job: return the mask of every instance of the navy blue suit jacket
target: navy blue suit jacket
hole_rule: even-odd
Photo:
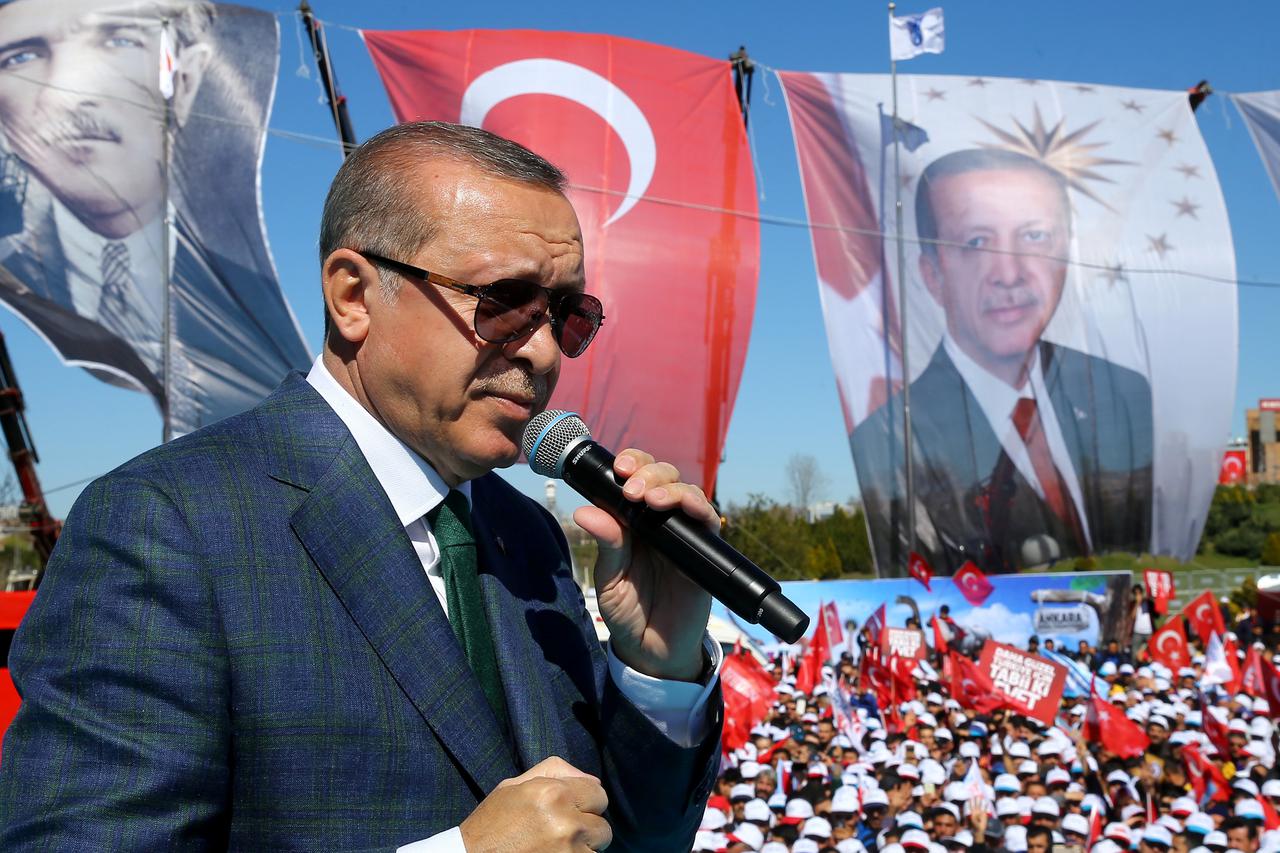
[[[0,771],[0,849],[256,849],[347,850],[393,848],[459,824],[498,783],[553,755],[605,780],[616,841],[611,851],[687,851],[718,767],[719,694],[712,705],[712,732],[698,748],[681,749],[659,732],[615,687],[571,571],[565,540],[551,516],[492,474],[473,481],[473,509],[484,602],[493,631],[511,723],[510,740],[501,732],[393,509],[344,424],[300,375],[295,374],[259,407],[149,452],[91,485],[76,503],[34,605],[15,637],[10,663],[24,702],[5,740]]]

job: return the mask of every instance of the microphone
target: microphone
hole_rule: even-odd
[[[782,593],[779,583],[725,541],[679,509],[658,511],[624,497],[622,486],[625,481],[613,471],[614,455],[591,439],[589,430],[576,413],[548,409],[532,419],[523,432],[522,447],[532,470],[541,475],[562,479],[596,506],[607,511],[636,536],[655,547],[687,577],[749,623],[759,624],[788,643],[796,642],[807,629],[810,618]]]

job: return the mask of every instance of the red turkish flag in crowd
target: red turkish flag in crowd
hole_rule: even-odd
[[[883,642],[883,637],[887,623],[887,605],[881,604],[879,608],[871,614],[866,621],[865,628],[870,635],[870,644],[875,647],[880,647]]]
[[[913,673],[917,664],[917,658],[902,657],[895,655],[890,658],[890,669],[895,681],[896,693],[899,701],[914,701],[917,697],[917,690]]]
[[[834,649],[844,642],[844,634],[839,615],[837,604],[833,601],[822,605],[823,614],[825,619],[829,648]]]
[[[936,614],[930,620],[933,631],[934,645],[935,651],[941,654],[946,653],[949,649],[948,637],[943,629],[942,622]]]
[[[1188,665],[1190,661],[1190,653],[1184,628],[1184,620],[1180,615],[1169,621],[1159,630],[1152,634],[1147,643],[1147,650],[1150,657],[1175,671]]]
[[[1269,706],[1269,715],[1273,718],[1280,717],[1280,673],[1270,661],[1260,658],[1259,663],[1262,675],[1263,690],[1254,696],[1260,696],[1266,700]]]
[[[765,717],[773,702],[774,694],[772,681],[756,660],[748,654],[732,654],[725,657],[721,670],[721,684],[725,708],[723,746],[727,750],[735,749],[743,745],[749,738],[750,729],[759,724]]]
[[[589,350],[576,360],[565,360],[551,406],[578,412],[604,447],[640,447],[677,466],[684,478],[711,493],[743,367],[754,311],[759,262],[758,204],[750,150],[728,62],[654,44],[614,36],[526,30],[364,31],[362,35],[388,92],[397,121],[437,119],[481,127],[521,143],[558,165],[569,176],[568,192],[583,230],[587,289],[603,301],[606,323]]]
[[[922,556],[915,552],[911,552],[909,556],[908,565],[908,574],[922,584],[926,590],[931,592],[931,582],[933,574],[932,570],[928,563]]]
[[[1210,743],[1223,755],[1229,754],[1229,730],[1227,724],[1218,718],[1216,714],[1212,713],[1202,695],[1200,703],[1202,711],[1202,728]]]
[[[881,708],[891,705],[893,693],[893,674],[881,660],[878,653],[874,654],[869,653],[861,660],[861,679],[863,691],[874,693]]]
[[[958,571],[953,575],[952,580],[963,597],[973,606],[980,607],[995,589],[983,572],[971,561],[966,561]]]
[[[1188,603],[1183,609],[1181,614],[1203,643],[1207,644],[1211,636],[1215,633],[1220,635],[1225,634],[1226,630],[1222,614],[1216,599],[1211,591],[1206,590]]]
[[[822,667],[828,663],[832,646],[828,630],[828,611],[825,605],[819,607],[819,617],[814,632],[801,656],[801,660],[795,688],[808,695],[822,679]]]
[[[1241,674],[1241,688],[1250,695],[1255,696],[1262,694],[1265,688],[1263,677],[1262,658],[1256,646],[1251,645],[1247,651]]]
[[[1170,600],[1175,595],[1175,587],[1172,574],[1168,571],[1149,569],[1143,571],[1147,596],[1152,599],[1155,611],[1162,616],[1167,613]]]
[[[1003,704],[996,695],[990,679],[975,662],[964,656],[953,652],[948,652],[947,659],[951,672],[951,689],[952,697],[963,706],[981,713],[989,713]]]
[[[1216,802],[1228,802],[1231,795],[1231,788],[1222,771],[1217,764],[1201,754],[1196,744],[1185,744],[1181,750],[1188,777],[1197,802],[1203,802],[1206,796]]]
[[[1100,743],[1108,751],[1122,758],[1130,758],[1142,755],[1150,743],[1149,738],[1139,725],[1127,718],[1121,710],[1105,700],[1094,691],[1091,691],[1090,702],[1086,717],[1085,735],[1087,740]]]

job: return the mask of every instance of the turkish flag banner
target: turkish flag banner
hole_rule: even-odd
[[[1216,599],[1212,591],[1206,590],[1188,603],[1181,612],[1187,623],[1201,639],[1206,645],[1214,632],[1220,636],[1226,633],[1224,620]]]
[[[971,561],[966,561],[958,571],[953,575],[952,579],[962,596],[972,605],[976,607],[981,606],[995,589],[984,573]]]
[[[1263,694],[1265,689],[1262,658],[1256,646],[1251,645],[1247,651],[1241,674],[1241,688],[1252,697]]]
[[[845,641],[844,632],[841,624],[837,604],[833,601],[822,605],[829,644],[833,650]]]
[[[1190,653],[1184,628],[1184,620],[1180,615],[1172,619],[1148,639],[1147,650],[1150,657],[1175,671],[1190,664]]]
[[[1099,696],[1095,691],[1091,691],[1090,701],[1086,716],[1085,735],[1087,740],[1099,743],[1108,751],[1122,758],[1132,758],[1142,755],[1150,743],[1149,738],[1139,725],[1127,718],[1122,710]]]
[[[1182,753],[1188,776],[1197,802],[1203,802],[1207,796],[1211,801],[1226,802],[1230,800],[1232,790],[1226,777],[1218,766],[1200,753],[1198,744],[1190,743],[1183,746]],[[1258,798],[1265,804],[1267,798]]]
[[[951,680],[952,696],[964,707],[970,708],[980,713],[989,713],[1005,704],[996,696],[990,679],[981,668],[968,658],[955,652],[948,652],[947,657],[948,667],[951,671]]]
[[[931,592],[931,581],[933,574],[932,570],[929,564],[922,556],[915,552],[911,552],[908,561],[908,574],[922,584],[926,590]]]
[[[711,493],[742,371],[754,311],[759,262],[758,204],[750,153],[728,63],[658,45],[612,36],[532,31],[365,31],[361,33],[387,89],[397,121],[436,119],[482,127],[526,146],[559,166],[568,175],[568,190],[583,231],[587,290],[602,299],[606,321],[590,349],[576,360],[565,360],[550,406],[578,412],[604,447],[639,447],[676,466],[684,479]]]
[[[1067,675],[1065,667],[1053,662],[1010,646],[988,639],[982,649],[979,665],[991,682],[994,694],[1025,714],[1051,725],[1059,709]]]
[[[750,730],[764,719],[773,701],[774,693],[772,682],[754,658],[747,654],[732,654],[725,657],[721,670],[721,681],[725,710],[723,745],[726,750],[736,749],[748,740]]]
[[[927,648],[923,631],[916,629],[889,627],[882,632],[882,650],[885,658],[895,655],[901,658],[916,660],[923,659],[927,654]]]
[[[1147,594],[1152,600],[1155,611],[1162,616],[1167,613],[1170,599],[1174,596],[1176,590],[1172,574],[1168,571],[1148,569],[1144,571],[1144,580]]]
[[[1267,701],[1269,708],[1269,716],[1274,719],[1280,716],[1280,673],[1270,661],[1264,658],[1260,658],[1259,662],[1262,678],[1263,689],[1260,696]]]
[[[1220,468],[1219,485],[1232,485],[1243,483],[1246,478],[1246,451],[1241,449],[1229,449],[1224,452]]]

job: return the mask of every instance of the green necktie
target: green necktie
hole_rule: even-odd
[[[471,527],[470,508],[466,497],[456,489],[450,490],[443,503],[428,513],[428,519],[439,549],[449,620],[470,667],[479,680],[483,691],[503,730],[507,728],[506,706],[491,631],[486,617],[478,574],[476,546]]]

